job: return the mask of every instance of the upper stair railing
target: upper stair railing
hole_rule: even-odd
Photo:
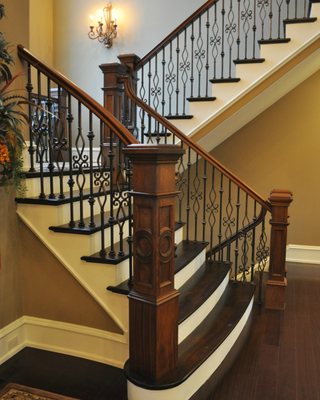
[[[129,255],[132,244],[129,239],[129,251],[127,247],[127,235],[131,236],[131,203],[127,192],[131,187],[131,178],[130,167],[122,152],[123,147],[138,142],[127,129],[108,111],[68,79],[36,58],[20,44],[18,51],[19,57],[26,62],[27,76],[26,86],[28,101],[29,125],[29,175],[39,179],[39,193],[37,197],[27,201],[42,204],[69,204],[68,221],[64,221],[65,225],[50,227],[55,231],[85,234],[100,232],[100,249],[95,258],[97,262],[106,260],[115,261]],[[129,225],[128,232],[125,225],[127,220]]]
[[[287,23],[314,21],[309,16],[310,0],[209,0],[180,25],[151,51],[136,64],[137,82],[137,95],[163,116],[170,118],[192,118],[188,113],[188,102],[197,101],[215,101],[214,92],[211,83],[231,82],[240,80],[235,74],[235,64],[244,63],[257,63],[265,61],[260,56],[259,44],[288,42],[291,38],[286,38],[285,27]]]

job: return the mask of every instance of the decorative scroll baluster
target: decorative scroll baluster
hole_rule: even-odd
[[[186,175],[186,170],[184,164],[184,159],[185,158],[181,157],[178,162],[177,171],[177,176],[176,185],[178,193],[178,223],[181,224],[183,223],[182,215],[183,213],[183,204],[185,197],[185,187],[187,182]]]
[[[158,109],[158,107],[160,103],[159,96],[161,96],[161,88],[159,85],[158,65],[158,58],[156,54],[155,59],[155,70],[153,78],[153,85],[151,88],[151,95],[153,98],[153,102],[152,102],[154,110],[157,111]]]
[[[209,194],[209,202],[206,206],[206,212],[209,214],[208,221],[210,228],[210,232],[209,247],[211,250],[214,246],[214,231],[216,223],[216,215],[218,211],[218,204],[216,203],[217,199],[216,188],[215,173],[215,169],[216,168],[212,167],[211,182],[210,180],[211,188]],[[213,255],[215,255],[210,250],[209,255],[210,262],[211,261],[213,261]]]
[[[90,208],[90,218],[89,227],[92,227],[91,228],[96,226],[94,219],[94,207],[95,201],[94,194],[93,173],[93,141],[95,136],[93,130],[93,117],[92,112],[89,112],[89,129],[87,137],[88,137],[89,143],[89,158],[90,178],[89,176],[90,184],[90,193],[88,201]]]
[[[132,205],[132,201],[129,194],[131,192],[128,192],[128,214],[129,218],[128,235],[127,239],[129,251],[129,276],[128,285],[131,289],[133,286],[133,223],[132,216],[133,218]],[[126,172],[126,179],[128,191],[131,191],[132,187],[132,170],[131,161],[126,157],[125,156]]]
[[[280,39],[282,35],[282,34],[281,25],[282,27],[281,20],[282,10],[283,0],[276,0],[278,10],[277,27],[277,39]]]
[[[162,90],[162,99],[161,103],[162,107],[162,114],[164,117],[165,113],[165,108],[166,104],[165,97],[165,77],[166,59],[166,53],[165,48],[163,48],[162,53]]]
[[[115,205],[114,201],[115,195],[117,188],[117,175],[113,172],[117,170],[115,163],[115,155],[114,136],[111,130],[109,139],[108,150],[109,169],[110,179],[110,193],[109,197],[110,211],[109,218],[108,222],[110,227],[110,250],[108,254],[111,258],[114,258],[116,253],[114,248],[115,240],[114,242],[115,234],[115,222],[116,224],[115,215]]]
[[[193,191],[191,191],[191,199],[193,202],[192,206],[194,222],[194,240],[197,241],[198,239],[198,222],[200,207],[200,203],[202,199],[203,195],[201,191],[200,190],[200,184],[201,182],[199,178],[199,157],[197,153],[196,157],[195,168],[195,176],[193,180]]]
[[[176,81],[176,76],[174,73],[173,52],[172,46],[172,42],[170,42],[170,53],[168,67],[168,71],[166,75],[167,89],[168,97],[169,95],[168,102],[168,116],[172,116],[172,97],[174,90],[174,84]]]
[[[49,171],[49,184],[50,188],[49,199],[53,199],[55,198],[54,187],[54,178],[53,173],[55,166],[54,168],[53,158],[54,156],[52,146],[53,125],[55,122],[53,119],[52,110],[53,112],[53,102],[51,96],[51,81],[48,77],[47,82],[47,99],[46,103],[47,117],[48,135],[49,155],[48,169]]]
[[[41,74],[39,70],[37,72],[37,95],[35,111],[34,113],[32,127],[32,131],[35,138],[37,162],[38,162],[40,171],[40,190],[39,199],[45,199],[46,197],[44,186],[44,157],[47,150],[45,137],[47,134],[47,129],[44,111],[41,108]]]
[[[243,7],[244,5],[244,9],[241,13],[241,19],[243,22],[244,42],[244,60],[248,59],[248,38],[250,29],[250,25],[249,21],[252,20],[253,11],[250,8],[250,0],[244,0]]]
[[[68,150],[69,152],[69,174],[68,185],[69,189],[70,199],[73,200],[74,196],[74,184],[75,184],[73,172],[73,165],[72,142],[72,125],[73,121],[72,106],[72,99],[70,94],[68,94],[67,99],[67,131],[69,146]],[[74,214],[74,202],[70,200],[69,208],[70,206],[70,216],[69,225],[72,229],[75,225]]]
[[[241,5],[240,1],[242,0],[237,0],[238,2],[238,6],[237,17],[238,15],[237,22],[237,38],[236,42],[237,46],[237,58],[239,61],[240,57],[240,45],[241,41],[240,36],[240,19],[241,9]]]
[[[270,7],[268,17],[269,15],[269,39],[272,40],[273,38],[273,5],[272,0],[270,0]]]
[[[249,259],[248,255],[249,249],[249,245],[248,243],[250,239],[250,233],[249,233],[245,231],[241,237],[242,243],[242,248],[241,265],[239,270],[242,274],[242,279],[243,281],[247,281],[248,264]],[[248,215],[248,194],[246,194],[245,197],[245,201],[244,214],[242,222],[242,228],[244,228],[248,225],[250,221]]]
[[[197,48],[194,54],[196,62],[196,67],[198,74],[198,83],[197,81],[198,87],[198,92],[197,97],[200,98],[201,96],[201,78],[203,67],[203,60],[205,57],[205,53],[207,52],[203,48],[204,43],[202,37],[202,19],[200,15],[199,22],[199,28],[197,42],[196,40]]]
[[[209,96],[209,70],[210,66],[209,61],[209,51],[210,37],[209,39],[210,33],[210,25],[209,14],[209,10],[207,10],[206,17],[207,15],[206,22],[206,51],[205,49],[206,55],[206,61],[205,68],[206,72],[205,77],[205,97],[208,98]]]
[[[223,203],[223,196],[224,192],[223,183],[223,175],[224,174],[220,173],[220,179],[219,198],[219,226],[218,239],[218,243],[220,247],[219,256],[219,262],[221,262],[223,258],[223,249],[221,248],[222,236],[222,223]]]
[[[262,292],[263,274],[266,269],[267,264],[269,259],[270,249],[267,245],[267,238],[265,226],[265,219],[263,219],[261,226],[261,232],[259,238],[259,242],[257,248],[256,254],[256,258],[258,265],[259,278],[258,283],[258,296],[259,302],[261,305],[262,301]]]
[[[81,228],[85,227],[84,216],[84,188],[86,179],[84,169],[89,167],[88,162],[88,156],[84,154],[85,150],[85,141],[83,136],[82,119],[82,106],[80,102],[78,102],[78,132],[75,143],[76,150],[76,154],[73,156],[74,166],[77,169],[76,178],[77,189],[79,190],[79,218],[78,227]]]
[[[255,227],[252,231],[251,253],[251,282],[255,281],[254,280],[255,264],[255,255],[256,237],[256,229]],[[252,220],[254,223],[257,219],[257,205],[256,201],[254,201],[253,212],[253,216]]]
[[[264,34],[265,36],[265,22],[267,14],[267,12],[266,8],[269,4],[269,0],[258,0],[258,4],[257,2],[258,8],[260,8],[259,15],[261,26],[261,40],[263,40],[265,39]]]
[[[225,238],[228,239],[231,237],[233,231],[232,229],[235,225],[235,218],[233,217],[233,213],[234,209],[232,203],[232,189],[231,182],[229,179],[228,192],[228,201],[226,207],[226,215],[223,219],[223,225],[225,228]],[[230,248],[228,248],[227,256],[226,260],[230,261]]]
[[[53,149],[56,156],[56,165],[59,172],[59,199],[65,199],[63,179],[66,161],[63,154],[66,150],[67,145],[67,141],[65,137],[65,110],[62,109],[62,95],[61,97],[62,88],[58,85],[58,119],[55,125],[53,141]]]
[[[237,31],[237,26],[235,22],[234,23],[234,18],[235,18],[232,4],[232,0],[230,0],[230,5],[228,13],[227,22],[225,29],[225,31],[227,35],[227,41],[229,48],[229,74],[228,78],[232,78],[232,71],[233,59],[232,55],[233,49],[233,45],[235,41],[234,36],[233,34]]]
[[[203,180],[203,193],[202,216],[202,242],[205,243],[206,241],[206,227],[207,223],[206,218],[206,214],[207,194],[207,161],[204,161],[204,165]]]
[[[221,11],[222,19],[222,26],[221,33],[222,31],[221,40],[221,79],[224,79],[224,72],[225,54],[225,16],[226,12],[225,7],[225,0],[222,0],[222,7]]]
[[[217,63],[219,52],[219,48],[217,47],[221,45],[221,37],[219,34],[219,26],[217,22],[217,4],[215,4],[214,7],[214,21],[212,27],[212,35],[210,39],[210,44],[212,47],[213,68],[213,79],[217,79]]]
[[[28,116],[32,116],[33,111],[32,102],[32,95],[33,87],[32,83],[31,66],[29,62],[27,65],[27,83],[26,88],[27,92],[28,104]],[[34,155],[35,151],[34,144],[34,137],[32,128],[32,124],[33,123],[29,124],[29,146],[28,150],[30,162],[30,166],[29,171],[31,172],[35,172],[34,161]]]
[[[189,146],[187,157],[188,157],[187,164],[187,195],[186,214],[186,240],[189,241],[190,239],[190,213],[191,209],[190,205],[191,189],[191,165],[192,167],[191,158],[191,149]]]
[[[238,271],[239,265],[238,267],[239,257],[239,236],[237,235],[235,243],[234,258],[234,279],[237,280],[238,280]],[[237,193],[236,212],[236,232],[239,232],[239,228],[240,210],[240,205],[241,207],[240,200],[240,189],[238,186]]]
[[[186,113],[186,103],[187,93],[186,91],[187,87],[188,75],[188,71],[190,71],[190,62],[188,59],[189,53],[188,55],[187,44],[187,31],[185,28],[184,33],[184,45],[183,50],[181,55],[182,59],[180,63],[180,67],[179,68],[181,72],[182,88],[182,103],[183,101],[182,114],[185,115]]]
[[[257,23],[257,0],[254,0],[254,17],[252,31],[253,29],[253,38],[252,42],[253,46],[252,53],[252,58],[255,59],[256,57],[256,41]]]

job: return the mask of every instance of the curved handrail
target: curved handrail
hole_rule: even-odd
[[[100,104],[66,77],[57,71],[38,59],[28,50],[23,45],[18,45],[18,53],[19,57],[32,65],[63,88],[67,90],[70,94],[84,105],[114,132],[125,145],[133,144],[137,144],[138,142],[127,128],[126,128],[107,110]]]
[[[269,201],[264,199],[256,192],[245,183],[238,177],[229,170],[200,146],[189,138],[181,131],[176,127],[168,120],[159,114],[142,100],[137,97],[132,87],[131,79],[128,77],[123,77],[126,92],[133,102],[137,104],[149,114],[156,120],[166,128],[177,136],[180,140],[197,153],[205,160],[212,165],[217,168],[220,172],[226,176],[235,184],[260,204],[264,208],[270,212],[271,212],[271,205]]]
[[[155,55],[165,47],[171,41],[176,37],[185,29],[192,24],[193,20],[194,21],[206,11],[214,4],[219,0],[209,0],[199,8],[190,16],[184,21],[166,37],[153,49],[138,62],[136,66],[136,70],[140,69],[143,66]]]

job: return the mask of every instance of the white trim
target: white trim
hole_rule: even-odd
[[[137,386],[129,381],[127,382],[128,386],[128,400],[173,400],[182,399],[187,400],[207,381],[216,370],[228,354],[243,330],[249,318],[253,304],[253,297],[245,312],[240,320],[233,330],[220,346],[216,350],[189,378],[178,386],[167,390],[148,390]]]
[[[123,335],[79,325],[27,316],[23,316],[17,320],[0,330],[0,365],[24,348],[29,347],[50,351],[87,359],[115,366],[121,368],[128,357],[128,333]]]
[[[313,264],[320,265],[320,246],[316,246],[298,245],[289,244],[287,247],[286,261],[289,262],[301,263],[308,264]]]

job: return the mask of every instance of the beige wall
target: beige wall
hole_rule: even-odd
[[[320,219],[320,177],[319,170],[320,130],[320,71],[319,71],[273,105],[219,146],[211,153],[265,198],[273,188],[286,188],[292,190],[294,195],[294,201],[290,209],[290,222],[288,243],[303,245],[320,245],[320,231],[319,227]]]

